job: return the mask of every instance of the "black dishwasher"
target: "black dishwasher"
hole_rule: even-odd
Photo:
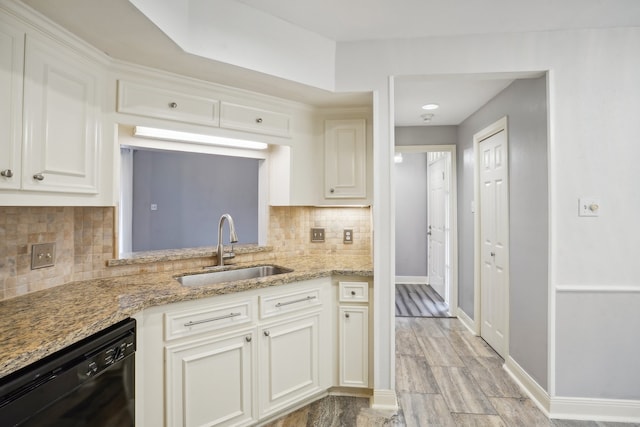
[[[135,425],[134,401],[135,375],[136,324],[134,319],[127,319],[76,343],[16,372],[0,379],[0,423],[2,427],[9,426],[31,427],[40,426],[71,427],[127,427]]]

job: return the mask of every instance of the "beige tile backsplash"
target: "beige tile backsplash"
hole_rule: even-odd
[[[114,267],[106,267],[106,261],[116,257],[115,248],[115,207],[0,207],[0,300],[6,299],[73,281],[157,271],[169,271],[211,265],[211,259],[198,259]],[[271,207],[268,243],[279,254],[292,255],[334,254],[340,252],[353,255],[371,254],[371,208],[275,207]],[[55,263],[53,267],[31,270],[31,246],[35,243],[56,242]],[[310,243],[310,227],[325,227],[325,243]],[[354,244],[343,244],[342,238],[343,228],[354,229]],[[250,261],[270,256],[268,254],[242,255],[243,260]]]

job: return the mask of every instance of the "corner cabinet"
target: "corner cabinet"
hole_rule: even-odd
[[[103,82],[100,78],[103,70],[83,58],[67,50],[56,42],[27,36],[25,52],[24,107],[24,124],[22,170],[22,189],[29,190],[96,194],[98,190],[98,157],[100,138],[101,99],[99,95]]]
[[[103,103],[106,90],[106,67],[84,47],[78,49],[72,41],[60,42],[58,38],[42,34],[0,10],[0,96],[3,100],[0,110],[0,186],[2,205],[78,205],[105,204],[100,198],[108,192],[100,193],[100,163]],[[111,169],[111,159],[104,159],[105,164]]]
[[[346,120],[326,120],[324,132],[324,163],[325,167],[324,182],[324,198],[329,199],[355,199],[368,197],[366,185],[367,181],[366,125],[365,119],[348,119]]]

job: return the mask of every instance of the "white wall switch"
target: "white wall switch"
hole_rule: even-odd
[[[311,242],[324,242],[325,240],[325,229],[323,228],[318,227],[315,227],[311,228]]]
[[[598,200],[594,198],[588,197],[579,198],[579,211],[578,215],[584,217],[595,217],[599,216],[600,210],[600,204]]]

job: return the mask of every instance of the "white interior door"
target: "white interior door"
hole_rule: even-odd
[[[479,205],[480,225],[480,261],[481,337],[503,357],[507,354],[508,304],[508,228],[509,224],[508,211],[509,198],[508,185],[508,150],[507,131],[503,129],[481,141],[479,145],[479,185],[480,201]]]
[[[429,153],[428,176],[428,267],[429,283],[436,292],[449,304],[448,291],[446,283],[448,212],[447,213],[448,199],[448,153],[439,152],[437,153]]]

